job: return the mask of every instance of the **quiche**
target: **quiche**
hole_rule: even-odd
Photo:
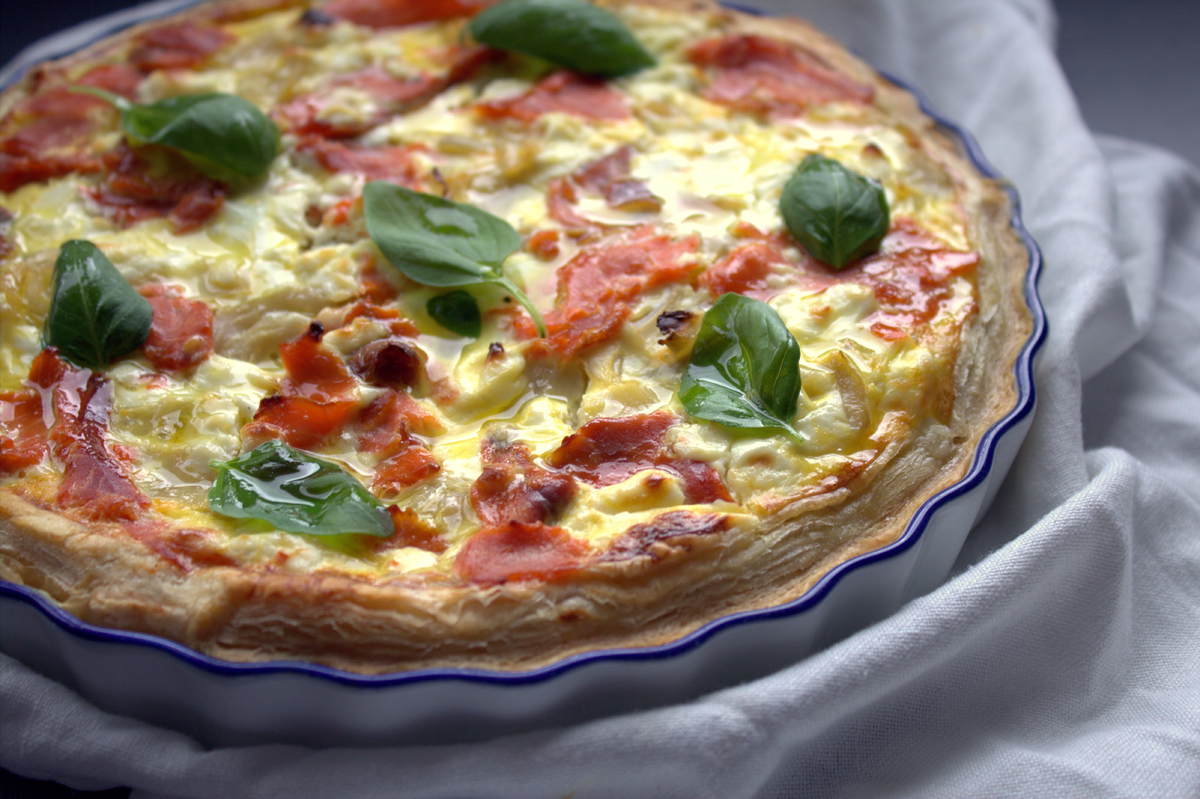
[[[0,572],[93,625],[159,635],[224,661],[302,661],[367,675],[436,667],[531,670],[583,652],[665,644],[727,614],[795,600],[833,566],[896,541],[923,502],[963,478],[985,433],[1016,405],[1014,362],[1033,329],[1023,292],[1029,255],[1012,229],[1008,196],[978,172],[911,96],[806,24],[685,0],[328,0],[221,0],[140,25],[32,70],[0,96]]]

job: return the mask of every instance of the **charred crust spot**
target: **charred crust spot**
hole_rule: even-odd
[[[658,492],[667,483],[667,479],[662,474],[654,473],[649,473],[643,480],[643,484],[650,492]]]
[[[320,321],[313,320],[309,325],[305,333],[305,335],[315,343],[320,343],[323,337],[325,331],[324,326]]]
[[[730,521],[727,516],[716,514],[699,514],[686,511],[673,511],[662,514],[652,521],[630,527],[616,539],[602,559],[608,561],[627,560],[642,556],[648,556],[656,560],[667,555],[670,550],[687,550],[691,548],[691,542],[697,538],[715,535],[727,529]]]
[[[493,342],[489,344],[486,359],[488,363],[501,359],[505,356],[505,350],[503,346],[500,342]]]
[[[684,328],[694,315],[691,311],[679,310],[664,312],[658,316],[656,322],[658,329],[664,337],[659,343],[661,344],[671,340],[678,332]]]
[[[431,172],[431,177],[439,186],[441,190],[441,196],[445,199],[450,199],[451,195],[451,189],[447,180],[437,167],[434,167]]]
[[[265,397],[260,400],[260,404],[254,416],[255,421],[272,410],[272,408],[277,408],[282,405],[286,405],[288,400],[285,396],[278,394],[274,394]]]
[[[324,11],[316,8],[308,8],[299,19],[299,23],[307,27],[320,27],[332,25],[336,22],[336,18]]]
[[[405,387],[416,387],[422,382],[425,376],[424,364],[416,347],[405,341],[397,338],[376,340],[360,348],[351,356],[350,365],[351,370],[369,384],[378,387],[400,388]]]

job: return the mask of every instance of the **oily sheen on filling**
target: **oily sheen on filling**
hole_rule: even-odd
[[[38,588],[88,622],[164,635],[228,660],[302,658],[364,673],[452,664],[522,669],[590,649],[668,641],[716,616],[798,597],[832,565],[895,540],[920,502],[961,477],[982,433],[1014,403],[1011,365],[1030,328],[1020,293],[1026,256],[1010,229],[1006,197],[966,163],[911,98],[800,21],[761,19],[701,3],[606,3],[657,60],[634,75],[603,79],[539,65],[464,38],[463,26],[479,8],[456,2],[361,3],[338,0],[310,8],[295,2],[217,2],[144,26],[37,71],[0,98],[0,276],[7,312],[0,338],[0,577]],[[479,337],[456,336],[431,317],[427,302],[446,291],[404,277],[367,236],[361,192],[376,180],[470,204],[508,221],[522,241],[503,266],[545,318],[546,335],[501,286],[472,288],[482,314]],[[689,415],[676,393],[706,311],[728,292],[767,302],[799,344],[800,394],[789,437],[724,427]],[[387,536],[299,534],[213,512],[207,498],[220,464],[274,440],[341,466],[386,505],[395,532]],[[75,87],[87,84],[145,104],[178,95],[231,90],[263,111],[281,131],[281,151],[259,181],[239,186],[211,178],[174,150],[130,144],[112,107]],[[91,240],[154,311],[147,342],[101,370],[81,367],[41,344],[57,251],[70,239]],[[813,258],[781,222],[778,197],[789,175],[814,152],[882,185],[892,220],[877,250],[837,271]]]

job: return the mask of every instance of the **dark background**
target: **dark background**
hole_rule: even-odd
[[[1195,0],[1054,0],[1059,14],[1059,56],[1088,123],[1095,132],[1117,135],[1150,143],[1175,151],[1200,167],[1200,3]],[[0,66],[29,44],[74,24],[138,4],[137,0],[0,0]],[[95,792],[76,791],[53,783],[28,780],[0,769],[0,799],[124,799],[129,793],[126,788]]]
[[[23,47],[42,38],[81,22],[96,18],[111,12],[139,5],[139,0],[5,0],[0,9],[0,64],[5,64]]]
[[[1200,3],[1195,0],[1054,0],[1060,16],[1059,55],[1090,126],[1097,132],[1114,134],[1163,146],[1200,165]],[[85,20],[138,4],[137,0],[0,0],[0,65],[31,42]]]

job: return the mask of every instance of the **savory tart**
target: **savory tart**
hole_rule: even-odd
[[[475,0],[230,0],[137,26],[29,73],[0,98],[0,578],[32,587],[90,624],[157,634],[226,661],[301,660],[366,674],[448,666],[528,670],[586,650],[662,644],[734,611],[779,605],[800,596],[833,566],[896,540],[920,504],[963,477],[985,432],[1015,406],[1014,363],[1032,328],[1022,290],[1029,256],[1011,229],[1007,195],[977,172],[911,97],[806,24],[687,1]]]

